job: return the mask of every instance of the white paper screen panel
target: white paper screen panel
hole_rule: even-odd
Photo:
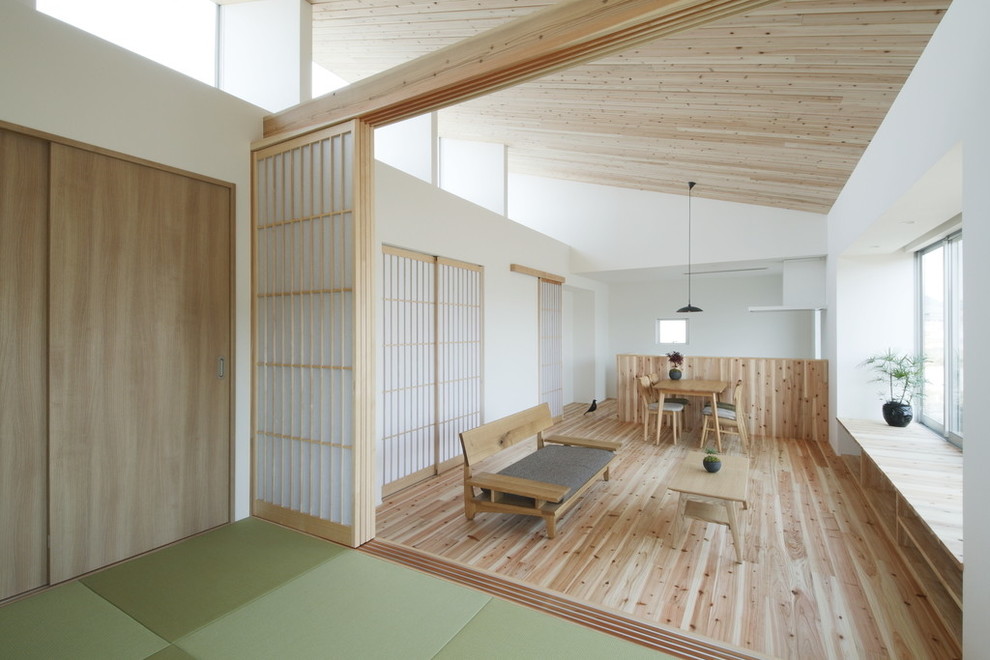
[[[439,459],[441,463],[461,455],[459,433],[482,424],[482,348],[483,344],[482,321],[482,268],[440,259],[438,263],[437,311],[438,319],[438,425]]]
[[[351,132],[341,132],[259,158],[256,163],[256,348],[255,499],[340,525],[352,525],[354,512],[353,460],[354,230],[352,174],[355,142]]]
[[[437,473],[446,461],[459,459],[461,452],[458,433],[482,424],[482,267],[391,247],[383,250],[383,432],[381,458],[382,485],[387,493]]]
[[[553,417],[560,417],[563,413],[563,350],[562,311],[562,288],[561,284],[540,278],[539,283],[539,354],[540,368],[539,373],[540,403],[548,403]]]
[[[383,294],[384,298],[383,407],[382,480],[387,485],[420,470],[431,469],[435,463],[435,412],[436,404],[435,261],[432,257],[401,254],[386,251],[383,257]]]

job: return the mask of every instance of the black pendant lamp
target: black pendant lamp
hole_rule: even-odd
[[[702,312],[702,309],[691,304],[691,191],[697,182],[688,182],[688,304],[676,311],[679,313]]]

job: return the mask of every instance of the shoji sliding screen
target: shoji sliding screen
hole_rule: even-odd
[[[356,545],[374,536],[373,465],[374,443],[370,435],[373,405],[371,298],[370,145],[370,130],[355,121],[255,153],[255,325],[254,514],[341,542]]]
[[[383,328],[384,332],[383,363],[383,440],[381,453],[382,481],[387,493],[390,485],[395,489],[435,473],[436,356],[435,257],[389,248],[383,250]]]
[[[539,357],[540,367],[539,371],[540,401],[548,403],[552,415],[556,418],[563,416],[563,350],[562,285],[558,282],[539,278]]]
[[[460,463],[459,432],[481,424],[482,380],[482,267],[391,247],[383,250],[383,337],[383,432],[381,458],[383,493],[388,494]]]
[[[438,441],[438,461],[440,469],[462,463],[459,433],[482,424],[483,379],[482,267],[439,257],[437,263],[438,402],[437,411]]]

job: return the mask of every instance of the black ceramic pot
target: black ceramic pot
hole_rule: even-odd
[[[682,373],[680,369],[673,368],[668,371],[669,379],[674,380],[680,380],[682,376]]]
[[[883,417],[888,425],[896,427],[905,427],[913,420],[913,410],[910,404],[894,402],[883,403],[882,410]]]
[[[719,471],[722,465],[721,461],[703,461],[703,465],[708,472],[713,473]]]

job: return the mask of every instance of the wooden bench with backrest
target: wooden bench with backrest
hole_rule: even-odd
[[[549,539],[555,537],[557,518],[561,516],[600,478],[609,480],[609,466],[621,444],[617,442],[562,436],[544,436],[544,432],[555,423],[546,403],[485,424],[460,434],[464,458],[464,481],[465,515],[471,521],[477,512],[496,512],[538,516],[544,519]],[[482,461],[535,436],[537,449],[497,473],[474,471]]]

